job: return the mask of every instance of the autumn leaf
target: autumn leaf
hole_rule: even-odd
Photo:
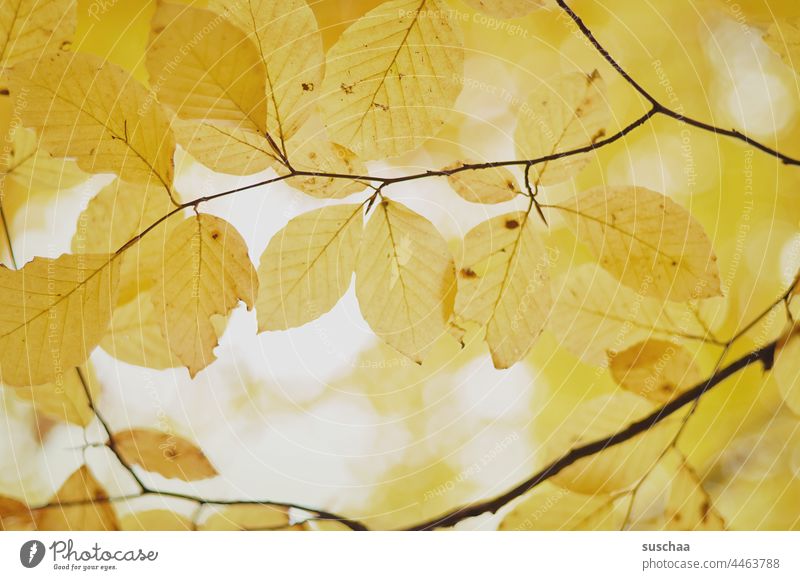
[[[605,95],[604,83],[595,70],[592,74],[572,73],[561,75],[550,80],[532,92],[521,109],[514,137],[519,155],[524,159],[538,159],[562,152],[590,145],[607,135],[610,114]],[[573,176],[589,162],[590,154],[586,153],[548,161],[532,166],[529,172],[534,185],[550,185],[566,180]]]
[[[266,115],[267,131],[279,142],[285,144],[297,131],[314,110],[314,105],[322,83],[324,68],[324,54],[315,16],[305,0],[245,0],[233,3],[222,0],[211,0],[208,7],[223,15],[242,30],[257,48],[266,73]]]
[[[194,529],[192,523],[185,517],[172,511],[161,509],[153,509],[128,513],[119,518],[119,526],[122,531],[186,531]]]
[[[292,166],[295,171],[304,171],[313,174],[294,176],[286,180],[287,184],[317,198],[340,198],[363,191],[366,187],[366,183],[358,179],[345,179],[316,174],[352,175],[357,176],[367,174],[367,169],[354,153],[345,147],[332,142],[310,139],[299,144],[289,143],[289,156],[292,161]]]
[[[349,148],[365,160],[396,156],[415,148],[442,128],[460,91],[459,79],[463,68],[463,54],[461,34],[447,7],[439,0],[392,0],[379,5],[347,28],[327,54],[326,75],[323,84],[321,105],[331,139]]]
[[[684,208],[665,196],[642,187],[599,187],[587,191],[555,208],[563,216],[578,238],[589,246],[598,257],[600,265],[629,287],[644,295],[678,301],[721,296],[720,280],[716,257],[708,237],[702,227]]]
[[[175,208],[163,189],[155,185],[138,186],[115,180],[104,188],[93,198],[78,218],[77,226],[71,242],[72,251],[77,254],[96,253],[114,253]],[[135,300],[136,296],[153,286],[158,275],[160,252],[169,234],[175,227],[177,219],[171,219],[161,223],[135,244],[126,249],[119,258],[120,278],[117,305],[125,304]]]
[[[511,200],[520,193],[519,187],[515,178],[506,167],[489,167],[483,169],[460,171],[447,175],[448,182],[455,192],[464,199],[473,203],[490,204],[500,203]],[[447,171],[475,162],[469,161],[456,163],[442,170]]]
[[[200,449],[192,443],[174,434],[148,429],[132,429],[114,433],[112,437],[114,447],[127,463],[140,466],[146,471],[154,472],[167,478],[175,478],[185,481],[193,481],[214,477],[219,474]]]
[[[702,480],[688,463],[682,457],[671,482],[669,497],[664,517],[666,523],[663,529],[672,530],[695,531],[720,531],[726,529],[725,521],[713,505],[712,499],[703,486]]]
[[[610,357],[610,366],[611,375],[618,384],[627,390],[657,403],[665,403],[683,391],[696,385],[702,380],[702,375],[696,365],[694,357],[679,344],[657,339],[648,339]]]
[[[61,380],[63,373],[84,362],[105,333],[111,318],[111,311],[116,298],[119,270],[118,263],[108,254],[65,255],[56,259],[36,258],[19,270],[10,270],[0,265],[0,377],[4,383],[15,386],[38,385]]]
[[[278,158],[268,140],[254,131],[217,122],[195,121],[186,121],[175,118],[173,122],[173,129],[179,144],[200,163],[217,172],[245,176],[261,172],[273,166]]]
[[[428,220],[399,203],[384,198],[376,207],[366,227],[356,263],[356,293],[362,314],[374,332],[394,348],[420,364],[435,341],[447,332],[447,326],[453,309],[452,296],[455,285],[454,264],[445,240]]]
[[[260,331],[269,330],[281,330],[302,325],[331,310],[350,286],[362,233],[362,205],[346,204],[329,206],[303,214],[293,219],[273,237],[263,255],[258,270],[260,288],[256,304]]]
[[[290,524],[289,512],[284,508],[279,506],[265,505],[252,505],[244,504],[240,505],[218,507],[197,529],[209,531],[262,530],[278,530],[287,528]]]
[[[108,499],[108,495],[104,488],[100,485],[87,467],[82,466],[70,476],[57,492],[50,502],[51,506],[34,512],[37,530],[62,531],[112,531],[120,528],[113,508]]]
[[[28,531],[37,529],[34,516],[26,504],[12,498],[0,496],[0,531]]]
[[[702,337],[704,330],[686,304],[666,302],[646,297],[622,285],[608,273],[593,264],[584,264],[568,272],[553,284],[553,293],[556,298],[548,326],[556,336],[562,346],[586,362],[598,366],[606,365],[609,357],[639,342],[652,338],[668,339],[674,335]]]
[[[246,245],[240,234],[224,220],[207,214],[198,214],[178,224],[167,240],[163,254],[162,273],[153,291],[152,300],[170,350],[188,369],[192,377],[216,359],[213,353],[219,337],[211,319],[215,315],[227,316],[241,299],[250,310],[254,305],[258,284],[257,274],[249,258]]]
[[[470,230],[465,237],[463,256],[458,272],[458,288],[455,310],[459,319],[476,322],[486,328],[486,339],[496,368],[508,368],[525,356],[544,329],[552,304],[549,282],[550,255],[535,230],[529,213],[515,212],[492,218]]]
[[[173,157],[175,141],[166,116],[152,94],[120,67],[89,54],[52,53],[44,57],[20,63],[13,68],[9,76],[12,93],[24,99],[25,106],[19,107],[23,125],[37,129],[44,148],[57,157],[76,157],[79,168],[91,173],[114,172],[123,180],[141,184],[155,181],[171,192],[173,177]]]
[[[479,11],[493,17],[504,19],[520,18],[538,9],[542,8],[547,0],[464,0],[466,4]]]
[[[150,41],[147,51],[147,68],[150,74],[150,81],[161,102],[174,109],[181,118],[208,121],[226,121],[236,127],[256,131],[264,136],[267,132],[266,85],[266,72],[257,48],[245,33],[219,15],[207,10],[160,2],[153,17]]]
[[[545,483],[529,493],[522,502],[504,517],[497,529],[504,531],[567,531],[620,530],[624,517],[613,495],[583,495],[551,484]]]
[[[763,39],[769,48],[779,55],[785,64],[792,68],[795,72],[800,71],[800,18],[791,18],[775,19],[768,27],[766,31],[763,35]]]
[[[69,47],[76,27],[76,0],[55,0],[44,2],[40,0],[4,0],[0,5],[0,69],[26,59],[38,58],[44,53]]]

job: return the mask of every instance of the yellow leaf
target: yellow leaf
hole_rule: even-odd
[[[152,300],[171,352],[186,366],[192,378],[216,358],[213,352],[219,337],[211,319],[215,315],[227,316],[240,301],[244,301],[250,310],[253,306],[258,287],[257,274],[249,258],[246,245],[240,234],[225,220],[206,214],[199,214],[180,223],[169,236],[164,249],[162,273],[153,291]]]
[[[94,416],[77,368],[73,370],[65,374],[61,383],[50,383],[43,385],[16,388],[12,391],[21,399],[30,401],[36,410],[56,420],[63,421],[85,427],[93,420]],[[90,370],[84,368],[83,375],[93,395],[97,394],[99,386],[96,379]]]
[[[540,8],[545,4],[546,0],[464,0],[466,4],[479,11],[493,17],[504,19],[520,18]],[[481,20],[476,21],[481,23]]]
[[[181,362],[171,355],[169,345],[164,337],[161,324],[153,303],[153,289],[139,293],[133,300],[115,308],[113,314],[109,330],[100,343],[100,347],[118,360],[131,364],[159,370],[180,366]]]
[[[153,185],[137,186],[116,180],[100,191],[89,203],[78,219],[76,230],[72,240],[72,251],[77,254],[92,253],[113,253],[175,208],[163,188]],[[117,304],[121,305],[132,301],[140,293],[152,287],[158,274],[159,254],[169,234],[175,227],[177,219],[169,219],[152,230],[138,242],[126,250],[120,258],[120,280]]]
[[[631,487],[647,473],[670,442],[676,431],[668,422],[659,424],[640,435],[621,444],[610,447],[593,456],[581,459],[565,469],[553,478],[554,482],[580,494],[613,493]],[[562,455],[567,450],[611,435],[650,414],[654,408],[652,404],[640,397],[624,391],[611,395],[598,397],[579,404],[563,422],[547,443],[550,458]]]
[[[515,212],[492,218],[475,227],[465,236],[463,259],[458,271],[458,288],[455,310],[459,318],[486,326],[486,339],[496,368],[508,368],[525,356],[544,329],[552,304],[549,276],[550,256],[535,230],[529,213]]]
[[[570,73],[558,76],[537,88],[529,95],[521,109],[514,137],[519,155],[525,159],[536,159],[589,145],[606,136],[610,115],[605,95],[604,83],[596,71],[588,75],[580,73]],[[531,179],[535,185],[551,185],[568,179],[580,171],[590,160],[590,153],[584,153],[534,165],[530,172]]]
[[[605,495],[583,495],[545,482],[526,495],[524,500],[502,519],[498,529],[502,531],[570,531],[619,530],[625,517],[616,504],[613,496]]]
[[[154,509],[128,513],[119,519],[120,529],[126,531],[188,531],[193,529],[193,525],[188,519],[181,515],[171,511],[162,509]]]
[[[266,72],[267,110],[267,131],[283,144],[294,134],[313,111],[315,98],[320,91],[324,69],[324,54],[315,16],[305,0],[243,0],[239,2],[230,2],[223,0],[211,0],[208,7],[224,15],[228,20],[244,31],[257,48]]]
[[[448,182],[455,192],[467,201],[484,204],[495,204],[511,200],[520,192],[515,178],[506,167],[491,167],[485,169],[462,171],[447,176]],[[444,170],[456,168],[466,164],[472,164],[474,161],[464,161],[452,165]]]
[[[260,289],[256,303],[260,331],[285,329],[300,326],[328,312],[348,289],[350,285],[362,232],[362,205],[348,204],[330,206],[305,213],[293,219],[273,237],[262,256],[258,270]]]
[[[257,49],[245,33],[225,20],[223,16],[203,9],[160,2],[153,17],[150,42],[147,52],[147,66],[150,76],[150,83],[161,102],[174,109],[182,119],[189,119],[230,122],[233,126],[257,131],[263,135],[267,132],[266,115],[265,70]]]
[[[22,60],[36,58],[47,52],[67,48],[71,43],[76,28],[76,0],[4,0],[0,5],[0,68],[8,67]]]
[[[78,168],[74,160],[54,158],[46,152],[37,147],[37,138],[32,131],[17,127],[6,138],[6,154],[0,156],[0,180],[2,180],[3,208],[7,220],[12,220],[17,211],[31,201],[72,187],[86,180],[88,176]]]
[[[289,527],[290,521],[287,509],[279,506],[243,504],[217,508],[198,528],[199,530],[212,531],[233,531],[242,530],[246,531],[265,530],[277,530]]]
[[[81,53],[54,53],[39,59],[26,61],[15,66],[10,75],[12,93],[24,99],[26,106],[20,108],[23,125],[35,128],[40,135],[42,146],[57,157],[76,157],[79,168],[91,173],[114,172],[123,180],[138,183],[145,183],[154,180],[171,191],[173,176],[173,157],[175,142],[167,117],[151,93],[121,68],[92,55]]]
[[[626,390],[660,404],[668,401],[681,392],[698,384],[703,378],[695,363],[694,357],[685,349],[678,344],[663,340],[653,338],[642,341],[617,354],[610,356],[610,371],[615,381]]]
[[[772,22],[763,36],[763,39],[769,47],[773,51],[780,56],[784,63],[792,68],[796,71],[800,71],[800,18],[789,18],[787,19],[777,19]]]
[[[711,243],[703,228],[684,208],[665,196],[642,187],[598,187],[582,193],[562,205],[556,206],[580,240],[587,244],[597,256],[601,265],[626,285],[643,295],[678,301],[713,297],[721,295],[719,272]]]
[[[11,498],[0,496],[0,531],[28,531],[36,529],[34,516],[25,504]]]
[[[331,139],[344,145],[366,160],[395,156],[416,148],[442,128],[460,91],[459,79],[463,73],[463,54],[461,34],[448,9],[440,0],[392,0],[383,3],[347,28],[338,41],[328,52],[326,76],[323,85],[321,105]]]
[[[105,333],[111,318],[111,311],[115,301],[119,270],[117,262],[109,255],[88,254],[84,255],[63,255],[56,259],[36,258],[19,270],[9,270],[0,265],[0,377],[4,383],[14,386],[33,385],[62,381],[64,373],[84,362]]]
[[[800,362],[800,337],[792,335],[777,351],[772,373],[783,399],[786,404],[796,415],[800,415]]]
[[[428,220],[399,203],[385,199],[378,204],[366,227],[356,264],[356,293],[362,314],[374,332],[390,345],[416,362],[421,364],[433,343],[446,333],[453,306],[452,297],[455,281],[454,265],[446,241]]]
[[[294,170],[323,173],[352,175],[367,175],[367,170],[365,166],[353,152],[342,146],[335,143],[315,140],[307,140],[293,150],[291,142],[289,156]],[[342,198],[354,193],[358,193],[366,188],[365,182],[351,179],[341,179],[316,175],[295,176],[287,180],[287,184],[309,195],[319,198]]]
[[[559,340],[560,344],[587,363],[600,366],[605,365],[609,356],[619,352],[638,342],[654,337],[667,338],[673,335],[704,336],[704,331],[686,304],[663,303],[659,300],[645,297],[622,285],[609,274],[594,264],[584,264],[570,271],[552,286],[556,298],[548,326]]]
[[[86,466],[82,466],[69,477],[51,500],[51,504],[63,504],[35,511],[35,517],[38,530],[62,531],[111,531],[119,529],[114,509],[108,500],[108,495],[104,489],[97,481]],[[65,505],[86,501],[75,505]]]
[[[265,170],[274,165],[276,155],[266,139],[254,131],[220,123],[185,121],[174,119],[173,126],[177,140],[197,161],[215,171],[235,175],[251,175]]]
[[[711,498],[703,487],[701,479],[688,463],[683,460],[678,468],[672,480],[668,502],[664,516],[667,522],[663,529],[671,530],[700,531],[720,531],[725,529],[725,521],[712,504]]]
[[[117,451],[128,463],[141,466],[144,470],[157,473],[167,478],[175,478],[185,481],[192,481],[210,478],[219,474],[200,449],[190,442],[176,435],[148,429],[132,429],[113,434],[113,442]]]

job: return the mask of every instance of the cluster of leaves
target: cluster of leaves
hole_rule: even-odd
[[[325,54],[314,14],[304,0],[226,2],[211,0],[207,9],[159,3],[153,18],[147,53],[148,88],[119,66],[70,48],[75,8],[73,1],[13,0],[2,5],[3,80],[19,118],[8,136],[14,147],[1,166],[5,182],[53,188],[55,170],[66,188],[91,174],[113,173],[117,178],[91,200],[79,219],[70,255],[35,259],[18,269],[0,268],[0,381],[38,396],[42,408],[70,409],[69,420],[85,426],[93,415],[89,389],[78,371],[97,345],[124,362],[159,369],[185,366],[192,378],[211,363],[228,315],[242,302],[257,313],[259,332],[300,327],[332,309],[354,280],[362,315],[378,337],[412,360],[421,364],[435,342],[448,335],[459,341],[468,327],[481,327],[495,367],[508,368],[525,357],[548,325],[565,347],[592,364],[607,364],[623,389],[611,405],[613,416],[587,405],[573,433],[561,432],[557,450],[618,430],[697,383],[702,376],[680,343],[700,301],[722,294],[713,246],[700,224],[674,200],[643,187],[596,187],[556,204],[541,204],[538,189],[573,178],[590,160],[591,150],[613,136],[603,82],[597,72],[571,72],[551,79],[527,96],[514,136],[518,161],[491,163],[460,161],[441,170],[394,179],[369,175],[365,163],[411,152],[443,128],[460,90],[464,57],[459,24],[440,0],[390,0],[355,21]],[[618,494],[636,484],[667,453],[676,477],[668,507],[672,527],[722,527],[696,475],[671,446],[676,431],[658,428],[645,436],[567,469],[555,480],[565,488],[541,488],[504,521],[504,528],[559,526],[582,513],[571,528],[619,526]],[[175,187],[174,155],[178,146],[214,171],[243,176],[271,169],[277,176],[257,185],[281,181],[315,198],[336,199],[362,193],[359,203],[332,203],[294,218],[270,240],[256,268],[241,235],[225,219],[199,211],[204,202],[236,191],[192,199]],[[388,196],[389,188],[432,175],[447,178],[454,191],[470,203],[495,204],[524,196],[528,209],[492,217],[466,233],[457,260],[431,221]],[[214,476],[217,472],[195,445],[153,430],[109,431],[109,445],[124,464],[186,481]],[[84,466],[54,496],[55,503],[78,502],[79,515],[2,505],[3,526],[117,528],[115,512],[94,502],[107,496]],[[543,237],[547,219],[562,219],[597,259],[554,282]],[[536,8],[536,3],[470,2],[495,16],[510,18]],[[528,516],[554,492],[569,498],[533,525]],[[280,509],[277,523],[241,513],[248,527],[289,527],[288,510]],[[624,349],[611,343],[622,324],[642,330]],[[154,526],[194,527],[172,515],[153,515]],[[525,169],[521,183],[508,166]],[[7,522],[24,513],[23,524]]]

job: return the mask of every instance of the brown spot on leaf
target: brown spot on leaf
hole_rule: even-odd
[[[470,268],[462,268],[460,271],[460,275],[464,278],[472,279],[477,277],[477,273],[473,270]]]
[[[505,227],[508,229],[516,229],[520,225],[518,221],[514,219],[507,219],[505,223]]]
[[[603,138],[606,134],[606,133],[605,129],[601,128],[592,136],[591,140],[591,144],[595,144],[599,139]]]
[[[389,109],[389,107],[380,103],[375,102],[374,105],[376,107],[383,111],[388,111]]]
[[[309,82],[305,82],[301,84],[303,91],[313,91],[315,87],[314,83]]]
[[[340,88],[347,94],[352,94],[353,92],[354,84],[346,85],[348,84],[342,83],[341,82]]]
[[[217,239],[219,238],[219,232],[215,231],[211,234],[212,239],[216,240]]]
[[[0,89],[0,95],[4,96],[8,96],[9,94],[9,90],[7,89]]]

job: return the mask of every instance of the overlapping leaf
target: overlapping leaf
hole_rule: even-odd
[[[167,478],[175,478],[185,481],[191,481],[210,478],[217,475],[217,471],[198,447],[185,439],[174,434],[148,429],[131,429],[113,434],[113,442],[116,450],[129,464],[138,465],[147,471],[155,472]]]
[[[10,66],[20,61],[39,57],[46,52],[67,48],[72,40],[76,25],[76,0],[52,0],[44,2],[40,0],[4,0],[0,5],[0,69]]]

